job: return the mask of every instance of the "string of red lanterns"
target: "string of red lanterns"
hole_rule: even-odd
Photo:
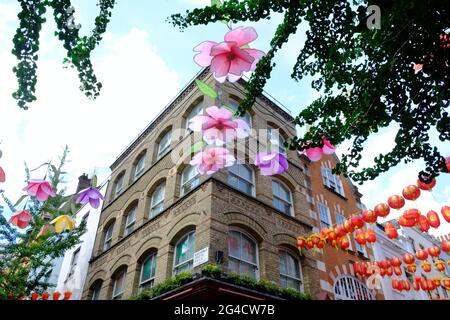
[[[70,300],[73,292],[67,291],[63,293],[63,299],[60,299],[60,298],[62,294],[59,292],[53,292],[52,295],[52,300]],[[50,296],[51,295],[47,292],[44,292],[41,294],[37,292],[33,292],[30,297],[30,300],[49,300]],[[22,298],[18,300],[25,300],[25,297],[22,297]]]

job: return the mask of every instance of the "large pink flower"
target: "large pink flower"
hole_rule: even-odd
[[[233,140],[236,138],[245,138],[249,136],[250,128],[246,121],[242,119],[232,119],[233,113],[227,109],[214,106],[205,109],[207,115],[201,115],[193,117],[190,121],[189,128],[194,131],[203,133],[203,139],[209,144],[215,144],[220,146]]]
[[[16,212],[11,216],[11,217],[9,221],[12,224],[22,229],[26,228],[28,225],[32,217],[30,211],[26,210],[21,210]]]
[[[336,147],[331,144],[329,140],[327,140],[324,136],[323,141],[324,146],[322,148],[318,147],[315,147],[309,148],[303,151],[304,154],[308,157],[310,161],[315,162],[320,160],[323,154],[330,155],[334,153],[336,148]]]
[[[189,164],[197,167],[197,171],[201,174],[205,174],[205,173],[209,175],[225,167],[229,167],[233,165],[236,159],[233,155],[231,155],[227,149],[222,147],[207,147],[206,149],[194,155],[192,159]]]
[[[224,38],[224,42],[219,43],[211,41],[205,41],[194,48],[194,51],[199,52],[194,58],[195,62],[202,67],[206,67],[210,66],[216,80],[222,83],[228,78],[229,82],[234,82],[241,78],[244,72],[250,71],[254,71],[257,63],[265,53],[262,51],[245,47],[251,42],[255,40],[258,36],[254,28],[250,27],[237,27],[226,34]]]
[[[261,152],[256,155],[255,161],[255,165],[259,167],[261,171],[261,175],[266,176],[270,176],[281,173],[288,169],[288,162],[285,156],[281,153],[271,151],[269,152]]]
[[[37,200],[42,202],[47,200],[49,196],[53,197],[56,195],[48,181],[42,180],[30,180],[29,184],[22,190],[25,191],[31,196],[33,196],[37,198]]]

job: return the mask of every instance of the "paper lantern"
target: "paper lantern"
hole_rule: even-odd
[[[446,271],[445,270],[445,262],[441,260],[438,260],[434,262],[435,268],[440,272]]]
[[[380,269],[380,274],[383,278],[386,274],[386,269]]]
[[[428,223],[427,217],[420,215],[419,218],[418,224],[421,231],[424,232],[428,232],[428,231],[430,227]]]
[[[48,300],[49,296],[50,296],[48,292],[44,292],[41,297],[42,300]]]
[[[395,257],[394,257],[389,260],[391,261],[389,261],[392,266],[401,266],[402,262],[399,258]]]
[[[406,267],[408,272],[411,273],[415,273],[416,271],[417,265],[415,264],[408,264]]]
[[[404,285],[404,289],[405,291],[409,291],[411,290],[411,286],[409,282],[410,281],[404,280],[403,280]]]
[[[409,209],[404,211],[403,216],[404,217],[409,220],[411,220],[418,221],[419,217],[420,217],[421,213],[418,209]]]
[[[73,292],[67,291],[65,292],[64,293],[64,300],[70,300],[72,293]]]
[[[393,239],[397,239],[398,237],[398,233],[395,227],[390,223],[386,223],[385,226],[385,232],[388,238]]]
[[[305,243],[307,248],[310,249],[314,248],[314,244],[311,238],[308,238]]]
[[[391,266],[387,268],[386,271],[386,275],[390,277],[393,275],[393,269]]]
[[[422,263],[421,266],[421,267],[423,271],[428,273],[429,272],[431,271],[431,264],[427,261],[426,261]]]
[[[360,229],[356,231],[355,238],[356,241],[359,245],[364,246],[366,243],[366,235],[364,231]]]
[[[335,235],[336,233],[337,238],[340,238],[346,236],[347,233],[344,231],[342,226],[340,225],[339,225],[334,228]]]
[[[405,199],[413,201],[417,199],[420,195],[420,190],[417,186],[413,185],[409,185],[403,189],[402,194]]]
[[[348,233],[352,233],[355,229],[355,228],[350,219],[346,219],[348,220],[345,220],[343,225],[342,226],[344,231]]]
[[[432,280],[434,284],[435,287],[437,287],[441,286],[441,279],[439,278],[433,278]]]
[[[390,210],[390,208],[387,204],[383,203],[379,203],[381,204],[377,204],[374,208],[374,211],[378,217],[385,217],[389,214]]]
[[[443,278],[445,279],[441,279],[441,283],[443,287],[444,286],[446,290],[450,291],[450,278]]]
[[[417,251],[416,252],[416,257],[420,260],[426,260],[428,258],[428,254],[427,251],[421,249]]]
[[[61,293],[59,292],[54,292],[53,295],[53,300],[59,300],[59,299],[61,295]]]
[[[323,238],[326,238],[328,234],[329,228],[324,227],[324,228],[321,229],[319,234],[321,234],[319,235]]]
[[[436,246],[433,246],[429,248],[428,247],[428,251],[427,249],[429,255],[433,257],[437,257],[439,256],[441,252],[440,248]]]
[[[418,279],[414,279],[413,282],[413,288],[415,291],[419,291],[420,289],[420,281],[419,283]]]
[[[388,205],[393,209],[401,209],[405,204],[405,200],[402,196],[398,195],[393,195],[388,198]]]
[[[401,216],[398,221],[399,225],[403,227],[412,227],[416,224],[416,220],[412,219],[408,219],[403,216]]]
[[[382,260],[384,261],[379,261],[379,262],[378,266],[382,269],[386,269],[391,265],[389,260]]]
[[[346,250],[348,250],[350,245],[348,238],[346,236],[341,238],[340,237],[339,242],[341,249]]]
[[[335,240],[337,240],[337,237],[335,232],[333,231],[335,230],[328,230],[327,233],[327,239],[330,243]]]
[[[450,240],[444,240],[443,242],[442,240],[441,246],[442,250],[448,253],[450,253]]]
[[[429,212],[428,210],[427,217],[428,223],[431,227],[436,228],[438,228],[440,225],[440,219],[436,211],[430,210]]]
[[[402,258],[406,265],[411,264],[415,262],[415,258],[412,254],[406,253],[405,253]]]
[[[355,229],[359,229],[363,227],[364,226],[364,222],[361,216],[359,215],[352,215],[351,218],[351,222]]]
[[[376,235],[374,230],[369,228],[367,230],[366,228],[365,235],[366,241],[371,244],[375,243],[376,241]]]
[[[427,280],[426,281],[426,290],[428,291],[432,291],[436,289],[436,286],[434,282],[430,279],[429,279]]]
[[[402,268],[398,266],[394,266],[393,268],[393,272],[394,272],[396,276],[401,276],[402,274]]]
[[[392,287],[393,289],[398,290],[399,290],[399,283],[400,281],[396,279],[394,279],[391,281]]]
[[[34,291],[31,295],[31,300],[37,300],[39,296],[39,293],[35,292]]]
[[[441,209],[441,213],[445,220],[449,223],[450,223],[450,206],[443,206]]]
[[[318,239],[320,240],[316,243],[316,247],[319,249],[325,248],[324,247],[326,242],[325,239],[321,238]]]
[[[369,223],[375,223],[377,220],[377,214],[372,210],[364,210],[362,213],[362,218],[364,222]]]
[[[422,190],[431,190],[436,184],[436,180],[433,178],[431,182],[427,184],[418,180],[417,181],[417,186]]]
[[[306,243],[306,239],[303,237],[297,237],[297,247],[299,250],[301,254],[301,250],[305,247]]]

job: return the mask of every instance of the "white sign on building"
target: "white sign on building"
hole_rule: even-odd
[[[195,267],[205,263],[208,261],[209,253],[209,247],[207,247],[195,252],[194,256],[193,267]]]

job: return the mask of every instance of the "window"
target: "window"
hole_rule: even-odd
[[[135,221],[136,217],[137,206],[134,206],[128,213],[126,219],[125,229],[124,236],[126,236],[130,234],[134,229],[135,225]]]
[[[87,223],[88,217],[89,219],[89,213],[91,212],[87,212],[82,218],[81,224],[82,223]]]
[[[230,99],[229,102],[229,107],[235,112],[237,111],[239,104],[237,101]],[[249,113],[247,112],[242,119],[246,121],[250,128],[252,127],[251,117]]]
[[[198,115],[202,115],[203,113],[203,101],[201,101],[193,108],[186,118],[186,128],[188,133],[192,131],[189,128],[189,121],[194,117]]]
[[[68,272],[67,278],[69,278],[74,274],[75,268],[75,267],[77,264],[81,248],[77,248],[73,253],[70,265],[69,274]]]
[[[367,252],[365,246],[361,246],[358,242],[355,241],[355,245],[357,252],[362,254],[363,255],[367,257]]]
[[[345,197],[345,195],[342,182],[339,177],[340,176],[334,175],[332,173],[332,168],[322,167],[321,170],[324,185],[328,187],[340,195]]]
[[[164,207],[165,184],[165,182],[161,182],[156,188],[153,193],[151,197],[150,214],[150,219],[156,216],[161,212],[163,211]]]
[[[343,276],[337,279],[336,279],[334,287],[335,297],[336,300],[373,300],[373,295],[368,289],[365,284],[355,278],[348,276]]]
[[[91,300],[100,300],[100,293],[101,291],[102,283],[101,281],[98,281],[92,286],[91,291]]]
[[[298,291],[302,292],[303,290],[301,273],[300,264],[297,258],[296,258],[289,253],[285,251],[280,251],[280,286],[283,288],[292,288]]]
[[[157,159],[161,158],[165,153],[169,150],[171,142],[171,131],[169,131],[162,137],[159,143],[158,148]]]
[[[279,152],[283,154],[286,154],[286,149],[284,145],[285,140],[280,133],[279,130],[273,127],[269,126],[267,130],[268,136],[268,142],[270,145],[270,149]]]
[[[288,188],[281,184],[281,182],[274,180],[272,180],[272,189],[274,197],[274,207],[288,215],[292,215],[292,197],[291,193]]]
[[[140,155],[136,163],[135,170],[134,179],[135,179],[140,176],[143,172],[145,167],[145,159],[146,153],[145,153],[141,155]]]
[[[242,275],[246,275],[254,278],[258,278],[258,250],[257,243],[251,238],[245,234],[241,232],[233,230],[229,232],[229,268],[231,272],[236,272]]]
[[[146,258],[142,264],[141,269],[140,279],[139,286],[139,291],[141,291],[153,287],[154,283],[155,274],[156,266],[156,253],[154,253],[150,255],[150,256]]]
[[[330,227],[331,225],[331,221],[329,209],[327,206],[320,202],[318,202],[317,205],[320,219],[320,223],[321,227]]]
[[[193,267],[193,258],[195,250],[195,230],[186,235],[176,244],[175,249],[175,254],[173,274],[178,274],[178,273],[191,270]]]
[[[182,178],[181,195],[183,195],[187,193],[191,190],[198,186],[199,182],[199,175],[195,167],[189,166],[184,169],[184,170],[182,174]]]
[[[117,196],[121,191],[123,186],[124,176],[124,172],[123,174],[122,172],[116,180],[115,185],[115,196]]]
[[[104,247],[104,251],[108,250],[111,246],[112,240],[113,231],[114,227],[114,223],[112,223],[106,230],[105,234]]]
[[[119,272],[115,277],[114,280],[113,295],[113,299],[115,300],[119,300],[122,298],[125,287],[126,273],[126,269],[123,269],[125,270]]]
[[[239,190],[250,195],[253,195],[254,187],[254,181],[253,170],[249,167],[245,165],[236,164],[228,168],[229,175],[228,176],[228,184],[229,184]]]

